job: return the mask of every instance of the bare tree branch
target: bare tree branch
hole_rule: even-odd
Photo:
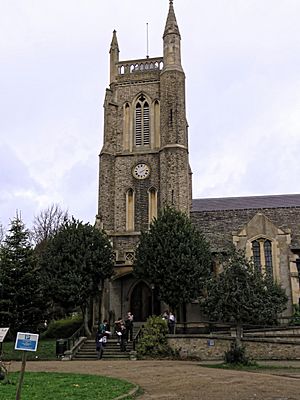
[[[38,244],[46,240],[56,233],[62,224],[69,219],[68,211],[64,210],[57,204],[53,204],[47,208],[43,210],[34,218],[32,232],[33,239],[36,244]]]

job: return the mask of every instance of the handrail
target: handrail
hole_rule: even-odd
[[[143,329],[144,325],[142,325],[137,332],[133,339],[133,350],[135,351],[140,338],[143,336]]]
[[[80,337],[84,336],[85,331],[84,330],[84,325],[83,323],[80,327],[71,337],[67,338],[67,350],[70,350],[76,343],[79,339]]]

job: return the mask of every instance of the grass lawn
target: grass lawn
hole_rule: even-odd
[[[25,372],[24,380],[22,390],[22,400],[110,400],[127,393],[135,386],[125,381],[112,378],[91,375],[54,373],[39,372],[41,373]],[[19,373],[10,373],[9,378],[13,384],[4,384],[0,382],[0,400],[14,400],[16,395],[17,384]],[[130,396],[126,399],[133,399]]]
[[[266,365],[268,364],[261,365],[255,362],[254,363],[249,365],[233,364],[220,363],[214,364],[199,364],[200,366],[208,368],[224,369],[233,370],[248,371],[269,370],[287,370],[291,371],[294,370],[298,372],[299,368],[290,366],[272,365]]]
[[[49,339],[47,340],[40,340],[38,344],[37,352],[27,352],[27,361],[34,360],[56,360],[56,339]],[[21,360],[22,356],[22,351],[14,350],[15,342],[3,342],[3,355],[2,360]]]

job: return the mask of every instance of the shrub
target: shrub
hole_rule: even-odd
[[[252,365],[252,363],[250,359],[246,356],[246,351],[244,346],[237,346],[236,342],[232,342],[230,350],[226,351],[224,357],[225,362],[228,364],[243,365],[247,366]]]
[[[82,315],[78,315],[73,317],[69,317],[65,319],[55,321],[51,321],[47,329],[42,335],[43,338],[67,338],[71,336],[79,329],[83,322],[82,319]]]
[[[300,325],[300,309],[299,305],[294,305],[294,312],[292,318],[290,322],[291,325]]]
[[[148,318],[144,326],[143,330],[143,334],[141,338],[138,343],[137,350],[139,356],[164,357],[173,355],[173,350],[169,347],[166,336],[168,332],[167,322],[160,317],[154,316]]]

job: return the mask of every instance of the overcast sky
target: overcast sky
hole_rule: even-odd
[[[149,23],[149,56],[163,56],[162,38],[169,5],[168,0],[135,1],[69,0],[0,0],[0,222],[6,226],[19,209],[25,222],[30,226],[35,215],[53,203],[58,203],[77,218],[93,223],[97,212],[98,172],[98,155],[102,146],[103,130],[103,100],[109,77],[109,48],[113,30],[117,29],[121,60],[146,57],[146,24]],[[187,115],[189,124],[190,160],[193,173],[193,198],[294,193],[300,193],[300,0],[174,0],[174,7],[182,38],[182,62],[186,75]]]

